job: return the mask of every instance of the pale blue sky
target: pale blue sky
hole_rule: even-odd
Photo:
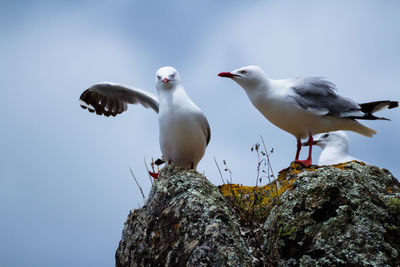
[[[82,91],[94,83],[108,81],[127,83],[154,92],[154,73],[160,66],[173,65],[180,72],[187,92],[194,102],[203,109],[209,120],[212,131],[211,143],[198,169],[214,184],[220,184],[220,179],[212,157],[227,161],[232,171],[234,182],[249,185],[255,185],[257,158],[249,149],[263,135],[267,145],[276,149],[271,158],[274,171],[287,167],[294,157],[296,146],[295,138],[275,127],[261,116],[251,104],[243,90],[234,82],[217,77],[217,73],[252,64],[261,66],[270,78],[286,78],[304,75],[324,76],[336,84],[341,94],[361,102],[388,99],[399,100],[400,54],[400,2],[395,1],[280,1],[166,1],[119,1],[8,1],[0,3],[0,79],[3,97],[0,109],[2,130],[0,162],[0,237],[0,266],[113,266],[115,253],[128,212],[144,202],[129,173],[130,166],[148,194],[150,185],[142,159],[160,156],[156,113],[138,106],[130,106],[127,112],[115,118],[99,117],[80,109],[78,99]],[[364,123],[380,132],[373,138],[366,138],[350,132],[351,154],[370,163],[390,170],[395,176],[400,177],[399,153],[400,149],[400,108],[379,113],[393,120]],[[320,152],[317,147],[313,155],[316,161]]]

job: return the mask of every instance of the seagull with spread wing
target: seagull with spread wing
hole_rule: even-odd
[[[167,162],[176,164],[180,167],[187,169],[195,169],[203,156],[211,136],[209,124],[205,116],[198,106],[193,103],[186,93],[182,84],[179,74],[175,68],[168,66],[159,69],[156,73],[155,82],[158,93],[158,97],[151,93],[141,89],[125,85],[113,83],[102,83],[96,84],[84,91],[80,97],[81,107],[99,115],[111,116],[115,116],[127,110],[129,104],[140,104],[147,108],[149,107],[158,113],[159,121],[159,135],[160,147],[164,157]]]
[[[320,77],[302,77],[291,79],[274,80],[267,77],[259,66],[246,66],[230,72],[222,72],[217,75],[223,77],[230,78],[239,84],[245,91],[253,105],[272,123],[283,130],[290,133],[296,137],[297,141],[297,149],[295,160],[296,161],[310,167],[312,160],[311,156],[312,152],[313,135],[315,134],[339,130],[348,130],[353,131],[365,136],[370,137],[378,132],[361,124],[355,119],[372,120],[388,120],[388,119],[374,116],[374,113],[383,109],[398,107],[398,101],[378,101],[360,104],[350,99],[341,96],[336,93],[336,88],[334,84]],[[301,139],[308,137],[309,152],[307,160],[298,160],[300,151],[302,146]]]

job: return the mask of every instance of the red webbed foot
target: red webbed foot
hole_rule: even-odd
[[[305,160],[296,160],[294,161],[301,164],[305,167],[307,167],[311,166],[312,161],[311,159],[307,159]]]
[[[149,170],[149,175],[153,177],[154,179],[158,179],[159,173],[157,172],[150,172]]]

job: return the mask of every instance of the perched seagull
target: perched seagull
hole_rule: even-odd
[[[301,163],[306,166],[310,166],[312,161],[311,155],[312,151],[313,135],[315,134],[339,130],[349,130],[354,131],[362,135],[370,137],[378,132],[359,123],[356,119],[377,120],[389,120],[375,116],[372,114],[386,108],[394,108],[398,106],[398,101],[379,101],[359,104],[350,99],[341,96],[336,93],[336,88],[334,84],[320,77],[302,77],[291,79],[274,80],[267,77],[259,66],[246,66],[230,72],[222,72],[217,76],[230,78],[243,87],[253,105],[272,123],[295,136],[297,140],[297,149],[295,161]],[[298,160],[302,144],[300,140],[308,137],[309,152],[307,160]]]
[[[353,157],[348,154],[349,150],[349,139],[346,133],[342,131],[335,131],[333,132],[321,134],[315,137],[313,141],[313,145],[316,145],[322,148],[322,152],[321,152],[319,160],[318,165],[330,165],[353,161],[353,160],[360,161],[359,159]],[[304,146],[308,146],[309,145],[308,141],[301,144]]]
[[[146,108],[151,107],[159,116],[159,140],[161,150],[166,161],[187,169],[195,169],[202,158],[211,136],[210,127],[208,122],[205,116],[198,106],[193,103],[186,93],[182,84],[179,74],[175,68],[167,66],[161,68],[156,72],[155,83],[158,92],[158,96],[144,90],[130,86],[113,83],[102,83],[96,84],[84,91],[80,97],[81,107],[99,115],[111,116],[115,116],[127,110],[127,104],[140,104]]]

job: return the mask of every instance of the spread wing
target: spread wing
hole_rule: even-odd
[[[336,86],[332,83],[320,77],[301,77],[294,80],[294,84],[292,87],[294,93],[293,97],[295,101],[300,107],[311,111],[319,115],[329,115],[341,117],[355,117],[364,115],[359,104],[350,99],[341,96],[336,93]]]
[[[92,86],[83,92],[80,97],[81,107],[85,109],[87,108],[90,112],[95,112],[99,115],[111,116],[109,115],[115,116],[127,110],[127,104],[140,104],[146,108],[151,107],[157,114],[159,111],[159,104],[158,97],[151,93],[138,88],[128,86],[114,83],[100,83]]]

